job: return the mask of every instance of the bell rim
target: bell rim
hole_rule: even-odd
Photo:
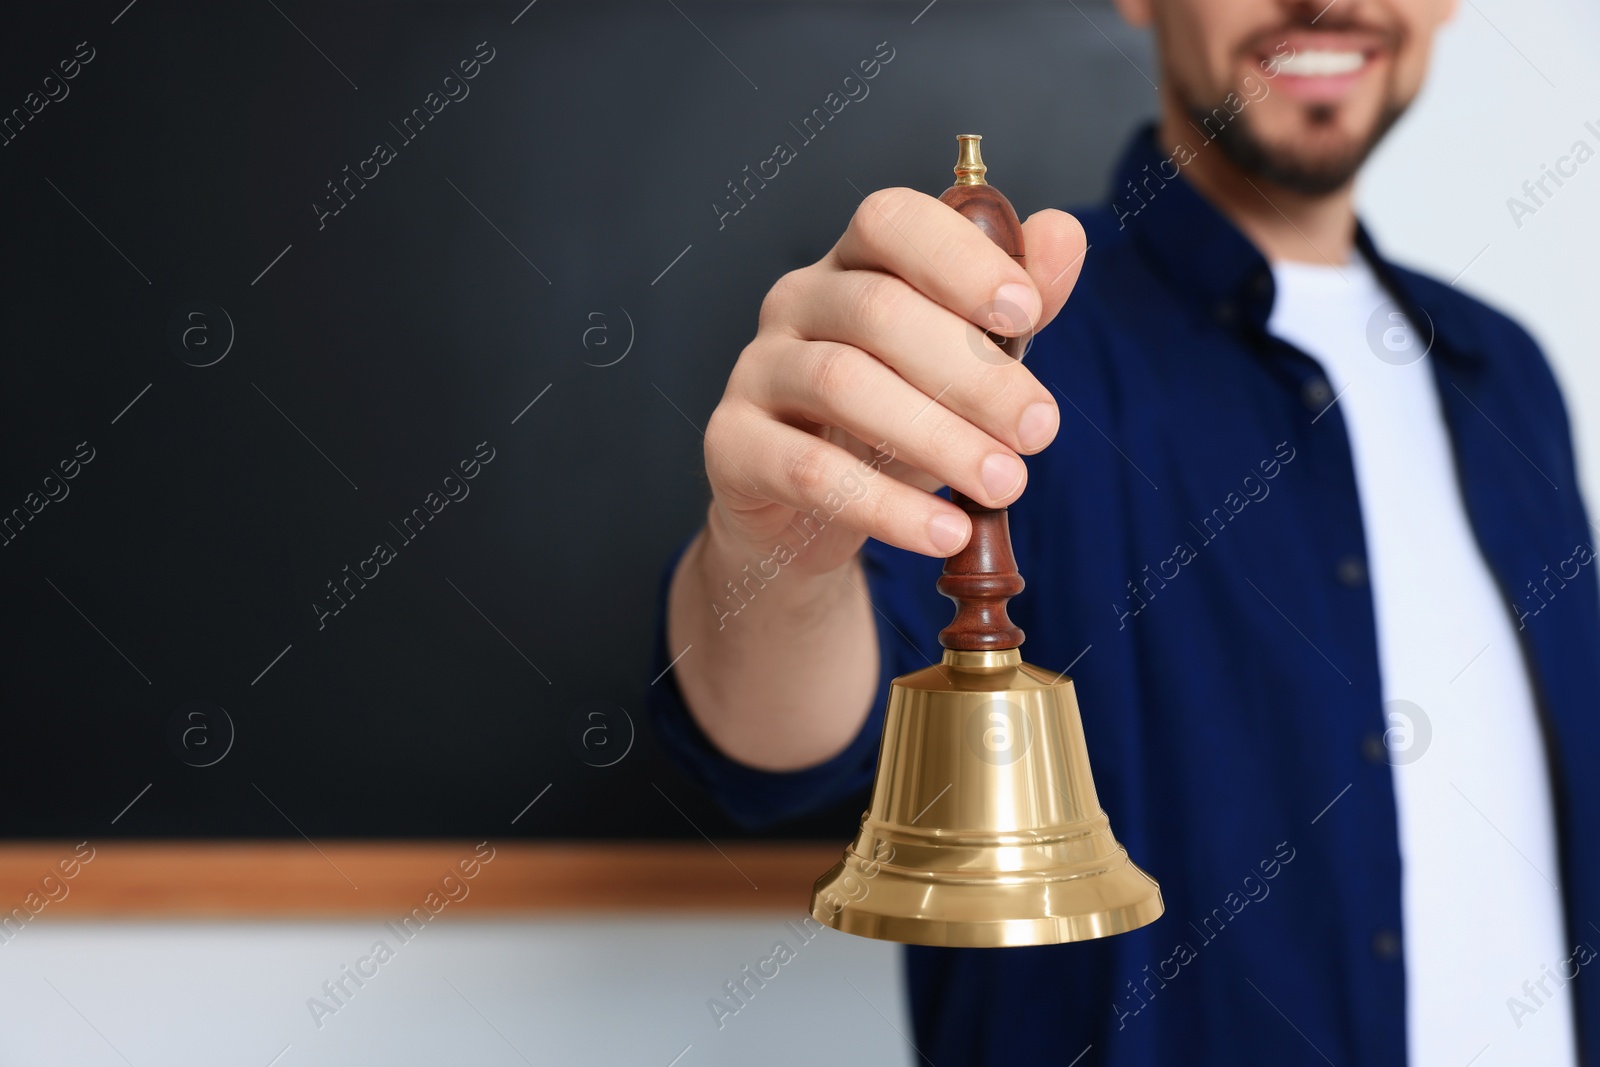
[[[1067,915],[1039,916],[1013,916],[981,921],[884,914],[850,903],[836,913],[814,899],[810,917],[831,929],[855,936],[918,946],[953,948],[1002,948],[1074,943],[1118,935],[1150,925],[1166,912],[1159,888],[1152,883],[1150,892],[1141,899],[1115,907]]]
[[[1158,882],[1119,851],[1120,861],[1094,871],[1077,871],[1065,878],[1030,879],[1009,884],[980,884],[951,876],[912,879],[889,867],[881,867],[872,877],[859,900],[827,901],[836,879],[854,873],[844,858],[815,883],[810,903],[811,918],[839,932],[881,940],[938,947],[1009,947],[1066,943],[1109,937],[1151,924],[1166,912]],[[1076,880],[1083,889],[1068,886]]]

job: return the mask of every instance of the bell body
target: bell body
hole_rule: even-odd
[[[996,651],[946,650],[942,663],[896,679],[892,684],[871,804],[842,860],[815,883],[811,904],[813,918],[845,933],[908,943],[954,947],[994,947],[1049,944],[1103,937],[1144,926],[1164,911],[1158,884],[1128,859],[1097,800],[1072,681],[1023,662],[1017,648]]]

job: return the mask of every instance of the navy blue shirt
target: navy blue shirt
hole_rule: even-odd
[[[1053,446],[1030,460],[1030,486],[1009,512],[1016,555],[1028,585],[1010,611],[1028,635],[1023,658],[1056,671],[1071,664],[1100,799],[1129,855],[1161,882],[1167,911],[1155,924],[1117,937],[1063,946],[979,950],[908,947],[905,960],[918,1050],[934,1064],[1216,1065],[1324,1063],[1397,1067],[1407,1059],[1400,853],[1371,589],[1366,585],[1361,508],[1345,425],[1317,361],[1264,331],[1275,293],[1268,264],[1252,243],[1167,166],[1147,128],[1124,154],[1108,205],[1076,212],[1091,242],[1080,282],[1062,314],[1035,339],[1027,364],[1059,396],[1064,428]],[[1600,599],[1562,398],[1537,345],[1512,321],[1451,287],[1385,261],[1362,228],[1357,247],[1413,322],[1432,321],[1434,372],[1473,532],[1519,629],[1548,745],[1569,943],[1600,947]],[[735,818],[755,827],[865,794],[871,783],[889,680],[935,662],[951,606],[933,587],[942,562],[869,541],[863,552],[882,655],[877,697],[860,735],[835,759],[791,774],[756,771],[723,757],[694,724],[669,676],[651,689],[658,733]],[[1573,983],[1581,1064],[1600,1065],[1600,974],[1585,967]],[[1522,863],[1510,847],[1483,864]],[[1507,975],[1508,997],[1526,976]],[[658,641],[658,671],[671,656]]]

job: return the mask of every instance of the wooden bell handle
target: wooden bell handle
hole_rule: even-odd
[[[967,513],[972,523],[972,537],[963,549],[947,559],[936,589],[955,603],[956,613],[950,624],[939,633],[940,643],[946,649],[980,651],[1019,648],[1025,633],[1007,617],[1007,600],[1021,592],[1026,584],[1017,569],[1009,534],[1007,510],[985,507],[953,489],[950,500]],[[956,183],[941,195],[940,200],[970,220],[1022,266],[1026,266],[1021,220],[1006,197],[983,179],[986,171],[978,150],[979,135],[960,135]],[[1020,360],[1027,343],[1028,335],[1006,339],[992,337],[1007,355]]]

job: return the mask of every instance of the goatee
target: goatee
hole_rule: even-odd
[[[1240,115],[1220,129],[1215,137],[1225,156],[1241,169],[1281,188],[1307,196],[1324,196],[1340,188],[1350,181],[1377,145],[1404,113],[1404,106],[1386,105],[1369,135],[1358,145],[1336,154],[1317,158],[1307,158],[1265,143],[1252,132],[1247,115]],[[1337,118],[1333,107],[1313,106],[1308,116],[1312,126],[1331,127]],[[1194,107],[1190,109],[1190,121],[1199,129],[1215,114],[1215,109]]]

